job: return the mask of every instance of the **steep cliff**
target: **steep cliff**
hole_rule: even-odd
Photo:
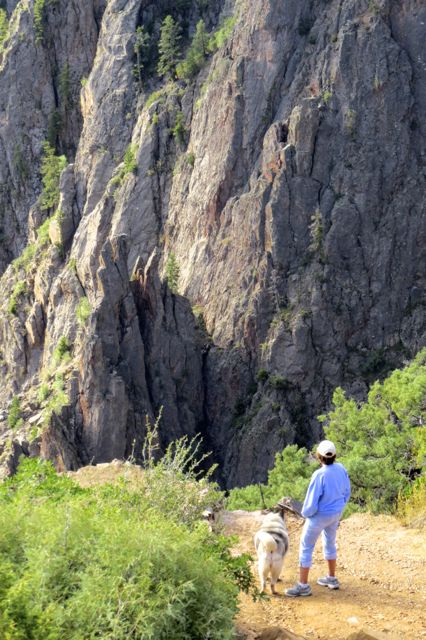
[[[298,0],[190,0],[150,2],[146,0],[24,0],[3,3],[10,25],[0,53],[0,132],[1,298],[0,341],[2,377],[0,425],[3,465],[11,467],[20,453],[42,453],[66,468],[140,453],[147,414],[152,420],[162,405],[161,446],[180,435],[200,433],[220,465],[223,482],[229,486],[263,478],[276,452],[289,442],[310,443],[320,432],[316,416],[327,408],[333,388],[340,384],[356,397],[363,397],[371,379],[398,365],[425,344],[426,76],[426,8],[420,0]],[[159,78],[155,70],[161,23],[169,13],[180,26],[183,57],[201,18],[214,39],[192,79]],[[61,175],[59,205],[50,208],[41,204],[44,141],[69,162]],[[145,51],[137,40],[142,32],[149,38]]]

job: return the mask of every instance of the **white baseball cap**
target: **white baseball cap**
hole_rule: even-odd
[[[336,448],[333,442],[332,442],[328,440],[321,441],[317,448],[317,453],[325,457],[331,457],[336,455]]]

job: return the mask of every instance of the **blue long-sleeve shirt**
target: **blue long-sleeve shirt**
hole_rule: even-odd
[[[312,517],[316,514],[325,514],[330,515],[340,513],[348,501],[350,496],[350,484],[349,477],[346,470],[342,464],[338,463],[334,463],[331,465],[324,465],[319,469],[313,473],[302,508],[302,515],[306,518]]]

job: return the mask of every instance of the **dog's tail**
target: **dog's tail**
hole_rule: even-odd
[[[255,538],[255,546],[257,551],[260,544],[262,544],[262,548],[264,552],[272,553],[277,551],[278,545],[276,541],[273,536],[265,531],[257,531]]]

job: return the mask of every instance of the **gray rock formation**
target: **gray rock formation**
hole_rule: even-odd
[[[426,8],[418,0],[396,3],[386,0],[325,0],[177,2],[137,0],[46,2],[42,41],[33,22],[33,0],[20,0],[14,11],[0,61],[0,213],[2,217],[0,350],[2,374],[0,437],[3,462],[12,467],[19,447],[28,455],[29,446],[68,468],[125,457],[141,450],[146,416],[153,420],[162,405],[161,446],[180,436],[201,433],[220,465],[223,483],[230,486],[264,478],[276,452],[288,443],[310,444],[320,434],[316,416],[328,408],[333,389],[340,384],[357,399],[365,396],[370,381],[402,363],[425,344],[426,78]],[[235,25],[192,82],[161,82],[149,62],[142,88],[135,78],[135,32],[141,24],[149,31],[154,52],[162,18],[170,12],[182,22],[185,47],[201,16],[211,32],[227,17],[235,15]],[[61,177],[58,213],[42,211],[36,202],[42,188],[39,171],[43,142],[48,136],[70,163]],[[171,256],[175,256],[180,276],[166,284]],[[19,398],[18,420],[10,430],[11,399]],[[51,214],[47,240],[34,231]],[[29,243],[23,257],[5,268]],[[52,135],[53,115],[61,124]]]

